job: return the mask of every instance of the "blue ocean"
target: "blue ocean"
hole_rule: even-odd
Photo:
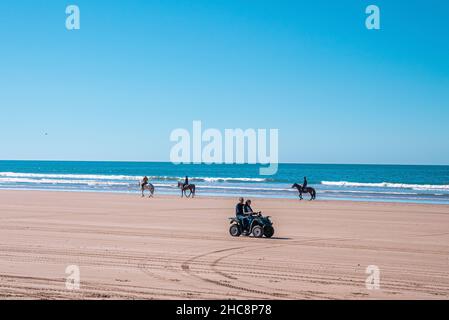
[[[0,161],[0,189],[74,191],[134,193],[139,194],[139,180],[146,174],[156,188],[156,194],[179,194],[176,184],[188,174],[191,183],[197,184],[197,195],[220,196],[236,196],[275,198],[298,198],[297,191],[290,187],[296,182],[301,183],[306,175],[310,185],[317,190],[317,199],[334,200],[411,202],[449,204],[449,166],[387,165],[319,164],[280,164],[277,174],[272,176],[259,176],[259,165],[193,164],[176,165],[168,162],[83,162],[61,161]]]

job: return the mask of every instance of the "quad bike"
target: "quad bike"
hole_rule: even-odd
[[[243,234],[248,236],[251,234],[255,237],[260,238],[264,236],[268,238],[272,237],[274,233],[273,223],[270,219],[270,216],[263,217],[259,212],[258,214],[254,214],[245,216],[248,225],[245,229],[242,223],[242,219],[237,217],[233,217],[229,218],[231,225],[229,231],[232,237],[237,237]]]

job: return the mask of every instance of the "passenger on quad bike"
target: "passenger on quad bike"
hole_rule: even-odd
[[[244,231],[248,231],[250,230],[246,230],[251,224],[254,218],[254,215],[261,215],[261,212],[254,212],[252,208],[251,207],[251,200],[249,199],[247,200],[246,201],[244,207],[244,212],[247,223],[246,227]]]
[[[254,212],[252,208],[251,207],[251,203],[252,203],[250,199],[249,199],[245,202],[244,209],[244,213],[249,215],[256,214],[261,214],[261,211],[258,212]]]

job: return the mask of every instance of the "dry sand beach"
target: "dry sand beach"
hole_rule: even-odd
[[[233,216],[236,198],[211,198],[181,199],[176,197],[158,196],[153,199],[143,199],[137,195],[97,193],[42,192],[35,191],[0,191],[0,298],[62,299],[232,299],[260,298],[265,299],[449,299],[449,205],[437,205],[329,201],[265,200],[253,199],[253,208],[272,216],[276,230],[274,239],[232,238],[228,233],[228,217]],[[65,270],[68,265],[78,265],[81,273],[81,288],[76,292],[65,288]],[[365,269],[369,265],[377,265],[380,269],[380,290],[367,290]]]

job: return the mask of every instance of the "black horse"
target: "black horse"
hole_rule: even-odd
[[[314,188],[310,187],[303,188],[302,185],[296,183],[292,185],[292,188],[296,188],[298,190],[299,194],[300,201],[301,200],[303,200],[303,198],[302,194],[305,193],[309,193],[311,196],[312,197],[308,200],[315,200],[316,196],[316,192]]]
[[[184,185],[184,183],[180,182],[178,182],[178,188],[182,189],[181,190],[181,196],[182,198],[185,195],[188,199],[191,195],[193,199],[194,195],[195,197],[196,188],[195,184],[192,184]]]

